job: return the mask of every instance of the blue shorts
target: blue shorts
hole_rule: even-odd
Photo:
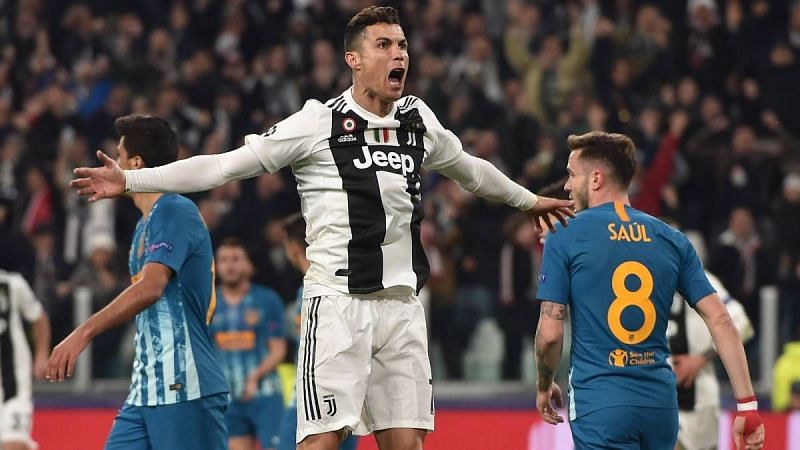
[[[279,444],[276,450],[296,450],[296,444],[297,408],[296,403],[287,407],[284,412],[283,419],[281,423]],[[357,446],[358,436],[351,435],[342,443],[339,450],[355,450]]]
[[[225,418],[230,437],[245,436],[252,436],[257,438],[263,448],[275,448],[278,440],[278,434],[283,414],[283,398],[281,394],[259,397],[246,402],[235,400],[231,402]]]
[[[158,450],[162,449],[185,450],[227,450],[227,433],[224,418],[228,403],[228,394],[222,393],[194,400],[161,406],[134,406],[126,404],[120,410],[113,423],[111,431],[105,445],[104,450]]]
[[[678,427],[678,410],[669,408],[657,408],[626,406],[616,406],[599,409],[578,418],[570,423],[575,450],[599,449],[618,450],[673,450],[677,441]]]

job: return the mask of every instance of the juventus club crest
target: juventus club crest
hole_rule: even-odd
[[[329,416],[335,416],[337,409],[336,403],[335,399],[334,394],[327,394],[322,397],[327,408],[326,414]]]

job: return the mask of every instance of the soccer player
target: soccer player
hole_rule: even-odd
[[[33,412],[31,372],[33,366],[33,376],[38,379],[44,378],[46,372],[51,333],[48,317],[26,280],[18,273],[0,270],[0,450],[21,450],[36,449],[37,445],[31,438]],[[23,321],[31,322],[35,351],[33,359],[25,332]]]
[[[284,249],[291,264],[304,275],[308,270],[311,264],[306,257],[307,244],[305,240],[306,226],[301,214],[295,214],[286,218],[283,223],[285,237],[284,242]],[[294,394],[290,403],[285,410],[281,425],[279,443],[277,450],[296,450],[295,438],[297,425],[297,398]],[[301,333],[300,329],[302,302],[302,286],[298,291],[297,301],[292,315],[294,332],[289,334],[299,337]],[[339,450],[355,450],[358,440],[357,436],[351,435],[340,444]]]
[[[427,433],[433,429],[433,396],[424,311],[416,295],[428,277],[429,268],[419,236],[423,214],[420,189],[422,169],[439,172],[453,179],[470,192],[526,211],[533,218],[541,217],[551,227],[548,211],[564,222],[572,213],[570,201],[539,197],[509,179],[488,162],[465,153],[457,137],[441,125],[435,115],[421,99],[411,96],[401,98],[409,65],[408,44],[394,7],[367,7],[352,18],[345,29],[345,60],[351,71],[354,85],[327,103],[308,101],[301,110],[260,135],[249,135],[241,148],[217,155],[200,155],[165,166],[137,171],[122,171],[112,160],[98,151],[104,167],[76,169],[72,185],[91,200],[133,192],[185,192],[205,190],[226,182],[291,167],[296,178],[307,229],[309,269],[305,277],[297,388],[298,410],[297,441],[301,450],[334,449],[351,430],[360,435],[374,433],[380,449],[420,449]]]
[[[723,303],[710,284],[695,251],[685,236],[662,222],[629,206],[627,191],[636,169],[633,143],[627,136],[594,131],[584,135],[569,137],[568,178],[564,188],[575,202],[578,213],[568,229],[549,235],[546,241],[537,297],[542,303],[536,338],[537,372],[537,407],[543,419],[553,425],[564,421],[551,406],[551,400],[561,406],[561,389],[552,381],[561,353],[564,319],[568,305],[571,317],[572,343],[569,379],[569,418],[576,449],[674,449],[678,432],[678,407],[674,374],[667,361],[669,355],[666,332],[674,291],[678,291],[705,321],[730,378],[739,406],[733,427],[738,449],[759,449],[763,446],[764,429],[759,416],[741,340]]]
[[[220,284],[217,288],[217,311],[211,325],[211,330],[220,355],[232,398],[226,417],[230,450],[256,450],[256,438],[264,450],[276,448],[281,418],[283,413],[283,401],[281,381],[274,369],[286,356],[286,341],[284,337],[284,307],[279,295],[271,289],[251,282],[253,267],[244,245],[237,238],[225,238],[218,247],[216,254],[216,272]]]
[[[164,449],[217,450],[228,446],[224,417],[228,402],[227,385],[208,330],[216,305],[213,271],[213,253],[208,231],[194,203],[179,194],[133,193],[129,195],[142,214],[134,233],[129,258],[132,284],[105,307],[86,320],[54,349],[49,359],[47,379],[58,382],[72,376],[76,359],[94,337],[135,317],[136,325],[136,350],[130,392],[116,418],[105,446],[106,450]],[[120,137],[117,149],[117,164],[126,170],[141,170],[145,167],[156,167],[176,160],[178,140],[166,120],[152,116],[132,115],[117,118],[114,125]]]

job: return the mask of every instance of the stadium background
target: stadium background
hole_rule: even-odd
[[[596,129],[628,133],[637,144],[640,167],[631,195],[635,207],[675,222],[705,242],[707,264],[746,307],[758,335],[747,347],[762,406],[769,407],[773,364],[784,343],[797,339],[800,310],[800,164],[800,116],[793,110],[800,102],[800,5],[790,0],[557,1],[553,0],[385,1],[398,7],[410,43],[411,63],[406,92],[423,98],[472,153],[495,164],[514,179],[536,191],[562,177],[567,156],[565,136]],[[181,156],[224,151],[242,144],[244,134],[260,132],[299,109],[307,98],[329,99],[349,86],[349,76],[341,56],[342,31],[348,18],[371,1],[347,0],[0,0],[0,267],[23,272],[50,315],[56,343],[84,316],[102,307],[128,283],[124,261],[138,212],[126,199],[88,204],[68,190],[72,167],[95,164],[93,150],[115,151],[114,117],[133,112],[157,114],[168,119],[179,133]],[[424,243],[434,270],[426,293],[439,412],[438,429],[427,448],[528,448],[530,430],[538,424],[533,409],[531,337],[535,326],[535,271],[540,253],[537,236],[512,210],[468,196],[453,183],[434,175],[426,177]],[[45,449],[98,449],[127,385],[132,350],[129,325],[100,337],[82,361],[73,383],[57,386],[37,383],[35,435]],[[234,183],[194,196],[215,240],[235,234],[246,241],[258,268],[256,280],[276,289],[289,302],[301,280],[282,254],[279,220],[299,208],[290,172]],[[788,415],[768,415],[769,449],[800,448],[800,437],[791,437]]]

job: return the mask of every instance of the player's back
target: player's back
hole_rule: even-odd
[[[158,263],[169,267],[173,273],[159,300],[136,315],[136,354],[130,394],[126,403],[139,406],[157,406],[191,400],[228,391],[211,339],[207,325],[215,311],[213,254],[209,235],[196,206],[191,200],[176,194],[164,194],[157,200],[148,216],[141,219],[136,228],[129,258],[129,267],[134,283],[147,263]]]
[[[567,229],[561,229],[548,237],[538,299],[570,304],[572,335],[569,408],[571,420],[603,407],[624,405],[667,408],[677,408],[674,375],[667,362],[669,353],[666,332],[673,295],[677,288],[693,303],[712,292],[692,247],[682,234],[655,218],[618,202],[605,204],[580,212]]]

